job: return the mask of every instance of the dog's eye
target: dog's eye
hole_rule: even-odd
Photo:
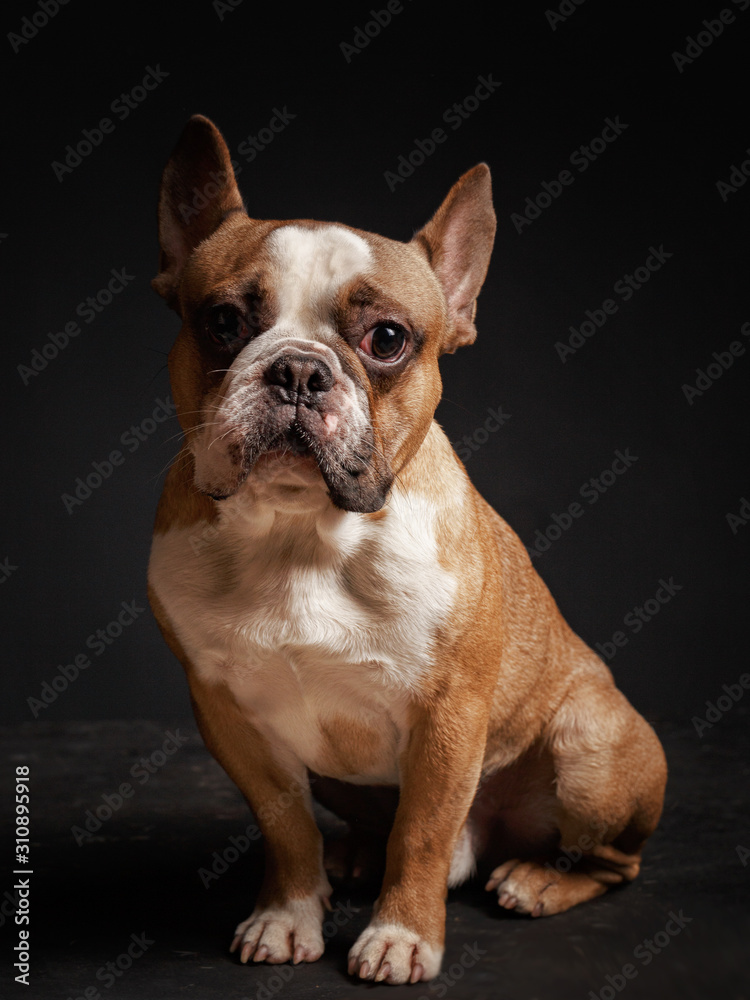
[[[399,359],[403,353],[406,345],[406,331],[396,323],[388,323],[378,325],[368,332],[358,347],[367,355],[382,361],[393,362]]]
[[[221,348],[234,351],[240,349],[248,340],[250,336],[250,330],[248,325],[242,317],[232,306],[216,306],[209,312],[207,320],[207,331],[212,341]]]

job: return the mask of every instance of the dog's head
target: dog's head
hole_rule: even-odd
[[[217,128],[203,116],[192,117],[164,170],[159,205],[160,271],[152,285],[182,317],[183,325],[168,359],[173,395],[193,459],[195,487],[218,500],[232,495],[247,483],[279,506],[295,509],[327,496],[339,509],[371,513],[382,508],[394,478],[423,443],[441,394],[438,357],[474,340],[476,299],[487,270],[495,231],[488,166],[480,164],[459,178],[433,219],[406,244],[342,225],[309,221],[260,221],[248,217],[238,190],[229,153]]]

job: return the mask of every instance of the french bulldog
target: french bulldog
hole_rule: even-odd
[[[357,978],[397,984],[429,980],[439,973],[444,945],[447,889],[485,870],[500,906],[535,917],[556,914],[637,876],[643,844],[659,821],[666,779],[665,755],[653,730],[616,688],[608,668],[567,625],[515,533],[476,491],[434,415],[442,392],[438,358],[474,341],[476,302],[488,268],[495,232],[489,167],[482,163],[460,176],[433,218],[405,243],[335,222],[256,220],[246,213],[226,144],[211,120],[192,117],[164,169],[158,211],[160,265],[153,286],[182,319],[169,359],[170,381],[185,442],[166,479],[156,518],[149,570],[149,598],[165,639],[184,667],[199,728],[206,745],[248,801],[264,836],[265,879],[251,915],[237,926],[232,946],[243,962],[312,962],[323,954],[322,923],[331,892],[312,797],[337,804],[340,816],[391,789],[395,805],[384,855],[382,884],[370,922],[350,949],[348,971]]]

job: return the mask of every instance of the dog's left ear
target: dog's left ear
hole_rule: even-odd
[[[188,258],[197,245],[213,233],[231,212],[245,210],[236,182],[229,152],[221,133],[209,119],[201,115],[193,115],[187,123],[163,172],[158,207],[158,223],[160,248],[159,273],[151,285],[174,308],[178,307],[178,287],[183,268]]]
[[[496,219],[492,204],[490,172],[487,164],[481,163],[465,173],[454,185],[433,218],[412,239],[426,251],[429,261],[443,289],[448,307],[450,329],[440,353],[453,353],[458,347],[470,344],[476,339],[477,332],[473,322],[476,310],[476,300],[487,272],[496,228]]]

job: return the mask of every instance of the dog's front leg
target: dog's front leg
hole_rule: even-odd
[[[281,748],[272,748],[266,738],[250,724],[225,685],[206,685],[194,676],[189,679],[195,714],[204,742],[247,799],[264,837],[266,863],[264,880],[253,914],[236,928],[231,950],[241,947],[240,957],[243,963],[251,959],[273,963],[315,961],[323,954],[322,923],[324,908],[331,890],[322,866],[322,838],[313,818],[308,777],[304,766]]]
[[[454,692],[452,697],[445,697],[415,711],[408,745],[401,762],[401,786],[399,804],[388,844],[385,877],[372,920],[349,952],[349,972],[362,978],[397,984],[431,979],[438,974],[443,954],[447,882],[454,847],[476,791],[484,753],[487,728],[487,707],[478,699],[466,699],[465,693]]]

